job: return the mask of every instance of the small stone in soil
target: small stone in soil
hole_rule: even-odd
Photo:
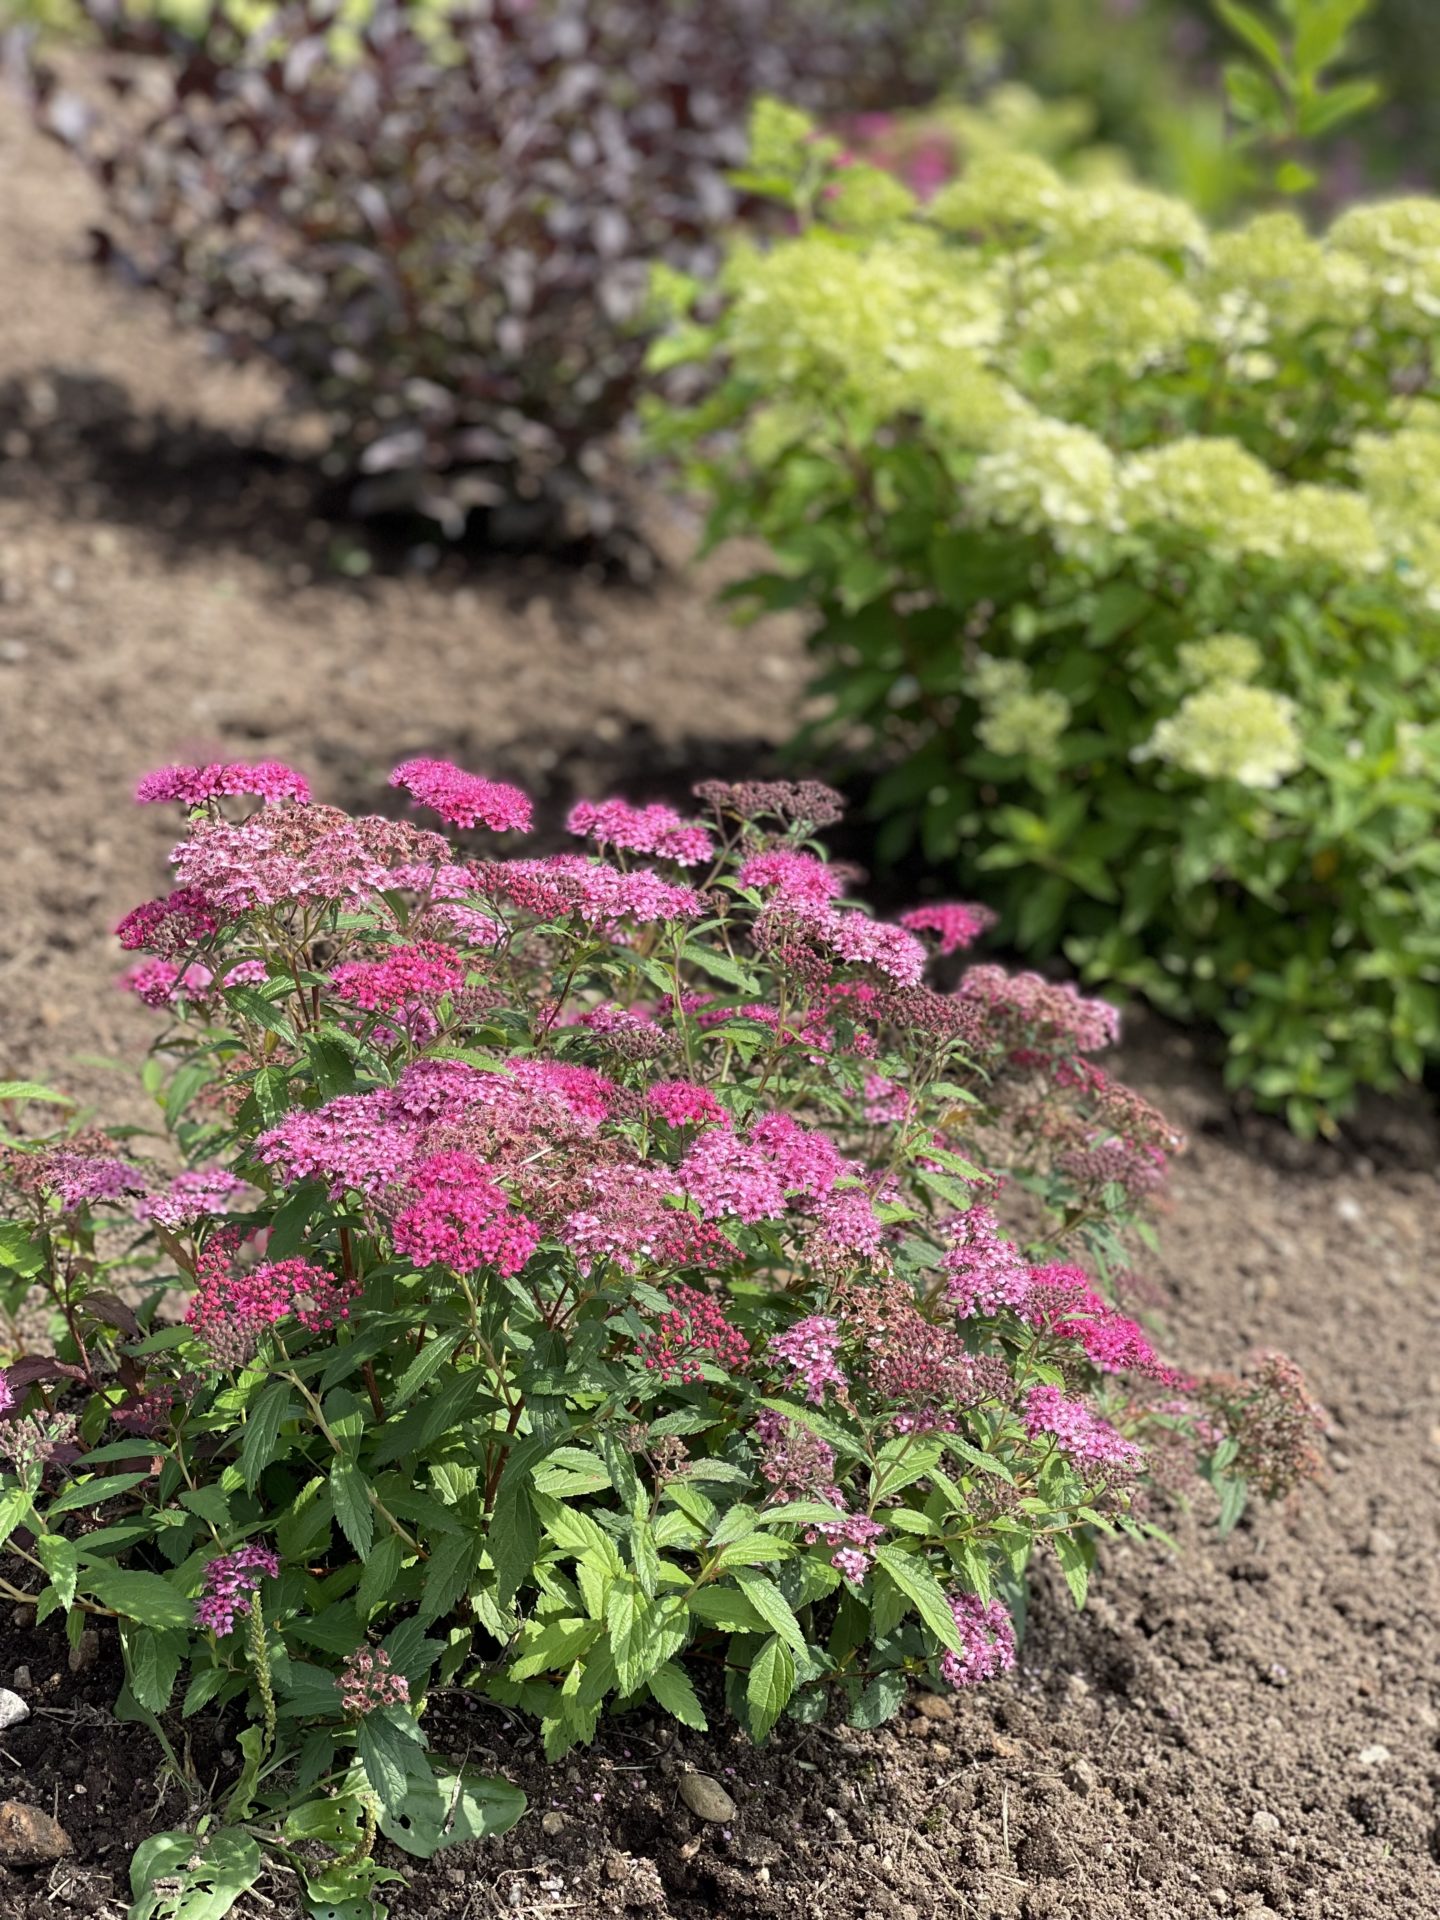
[[[0,1688],[0,1731],[6,1730],[19,1724],[28,1718],[30,1710],[24,1699],[18,1694],[6,1688]]]
[[[1361,1766],[1370,1767],[1382,1765],[1388,1762],[1392,1757],[1389,1749],[1383,1744],[1377,1743],[1361,1749],[1357,1756],[1357,1761]]]
[[[547,1837],[554,1837],[563,1832],[567,1823],[563,1814],[557,1811],[548,1811],[542,1815],[541,1825],[542,1831]]]
[[[34,1866],[51,1864],[73,1853],[74,1849],[69,1836],[56,1820],[39,1808],[18,1801],[2,1801],[0,1805],[0,1862],[7,1866]]]
[[[1096,1790],[1099,1784],[1099,1777],[1096,1769],[1088,1759],[1082,1756],[1075,1759],[1066,1770],[1065,1779],[1074,1790],[1083,1794],[1088,1794]]]
[[[99,1635],[94,1629],[86,1629],[82,1633],[77,1644],[69,1648],[68,1659],[69,1670],[73,1675],[87,1670],[95,1664],[99,1656]]]
[[[724,1824],[734,1818],[737,1810],[735,1801],[723,1787],[710,1776],[696,1772],[683,1774],[679,1782],[679,1794],[686,1807],[700,1819],[717,1824]]]
[[[949,1700],[940,1695],[928,1693],[918,1693],[913,1700],[917,1713],[926,1719],[937,1721],[949,1721],[953,1719],[953,1708]]]
[[[26,1665],[21,1665],[16,1667],[12,1676],[15,1689],[23,1694],[33,1688],[33,1680],[30,1668]]]
[[[1267,1810],[1258,1809],[1253,1813],[1251,1823],[1252,1829],[1256,1834],[1275,1835],[1281,1831],[1281,1823],[1278,1817]]]

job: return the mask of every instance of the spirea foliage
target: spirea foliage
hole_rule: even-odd
[[[270,361],[328,431],[331,468],[350,483],[357,511],[416,510],[457,534],[476,509],[509,539],[605,533],[617,515],[615,434],[629,409],[644,351],[647,268],[656,261],[704,268],[738,204],[727,175],[743,156],[746,104],[764,87],[790,87],[818,101],[863,99],[867,85],[905,87],[905,23],[930,5],[920,0],[886,20],[853,6],[821,30],[814,0],[660,0],[491,0],[477,7],[391,0],[357,9],[311,0],[247,10],[205,9],[182,30],[104,0],[80,0],[85,22],[112,48],[150,56],[114,66],[111,108],[44,86],[44,124],[87,162],[104,192],[103,256],[165,297],[183,322],[206,326],[233,355]]]
[[[1036,154],[990,151],[921,207],[897,181],[864,168],[839,168],[800,116],[767,107],[752,175],[800,210],[795,233],[733,250],[719,319],[678,324],[656,359],[697,359],[717,375],[710,393],[664,429],[702,452],[695,471],[714,499],[714,533],[766,536],[778,571],[753,583],[752,602],[810,609],[833,732],[868,740],[888,855],[917,840],[932,861],[962,856],[1022,949],[1065,953],[1093,981],[1123,982],[1171,1012],[1219,1021],[1231,1036],[1231,1078],[1304,1128],[1333,1125],[1361,1086],[1393,1087],[1440,1054],[1440,899],[1436,860],[1440,719],[1434,664],[1440,640],[1440,426],[1431,365],[1440,294],[1440,202],[1417,198],[1349,209],[1318,239],[1291,212],[1263,212],[1231,232],[1209,232],[1185,204],[1127,182],[1069,183]]]
[[[591,1738],[602,1712],[649,1703],[695,1727],[730,1712],[762,1741],[783,1715],[883,1721],[913,1675],[968,1686],[1014,1665],[1014,1607],[1036,1554],[1055,1554],[1081,1603],[1101,1535],[1156,1531],[1156,1491],[1209,1478],[1233,1522],[1250,1479],[1277,1495],[1308,1473],[1313,1411],[1293,1373],[1196,1381],[1175,1369],[1115,1297],[1151,1238],[1144,1211],[1181,1141],[1160,1114],[1092,1059],[1116,1034],[1114,1009],[1040,977],[964,960],[984,911],[934,903],[887,924],[857,905],[813,837],[837,798],[817,784],[708,784],[692,817],[616,799],[577,807],[571,827],[606,851],[496,858],[473,833],[337,812],[275,765],[166,770],[140,792],[186,812],[173,891],[127,915],[119,937],[162,1024],[146,1073],[158,1133],[10,1132],[2,1154],[4,1306],[48,1303],[54,1346],[0,1370],[0,1527],[14,1561],[1,1590],[69,1623],[118,1620],[128,1669],[127,1709],[153,1724],[240,1702],[253,1718],[231,1821],[283,1850],[324,1827],[335,1873],[359,1871],[370,1814],[402,1845],[437,1846],[452,1793],[468,1808],[461,1837],[516,1814],[501,1785],[439,1775],[425,1754],[423,1705],[437,1687],[465,1685],[538,1719],[551,1757]],[[396,769],[431,817],[525,819],[524,794],[431,760]],[[933,954],[960,973],[946,992],[924,982]],[[18,1118],[41,1089],[0,1086]]]

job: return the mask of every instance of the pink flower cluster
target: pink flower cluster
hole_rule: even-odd
[[[829,1443],[798,1421],[768,1407],[758,1414],[753,1431],[761,1448],[760,1469],[778,1503],[805,1498],[820,1498],[841,1509],[846,1503],[835,1481],[836,1455]]]
[[[1113,1044],[1119,1037],[1119,1012],[1105,1000],[1082,997],[1071,982],[1055,983],[1032,971],[1012,975],[994,964],[970,967],[956,989],[956,996],[981,1008],[1018,1065],[1039,1065],[1074,1052],[1089,1053]]]
[[[771,1337],[768,1352],[791,1368],[790,1387],[804,1386],[806,1399],[813,1404],[823,1404],[827,1387],[834,1387],[843,1395],[849,1383],[837,1360],[842,1338],[839,1322],[829,1316],[813,1315],[798,1321],[782,1333]]]
[[[611,933],[628,921],[646,922],[696,919],[704,908],[699,894],[689,886],[669,884],[647,868],[628,873],[606,863],[563,853],[545,859],[482,863],[473,869],[476,889],[483,897],[543,920],[577,919],[597,931]]]
[[[389,1655],[384,1649],[361,1646],[348,1655],[343,1662],[337,1683],[342,1709],[349,1718],[359,1720],[369,1713],[388,1706],[409,1704],[410,1696],[408,1678],[394,1669]]]
[[[143,1171],[116,1155],[93,1154],[62,1149],[47,1155],[45,1163],[45,1181],[66,1211],[89,1203],[116,1200],[144,1192],[147,1182]]]
[[[917,907],[901,914],[899,924],[917,934],[928,933],[934,936],[938,951],[943,957],[969,947],[997,922],[995,913],[987,907],[968,903],[935,903]]]
[[[792,1194],[814,1198],[824,1197],[848,1167],[828,1137],[782,1114],[768,1114],[755,1121],[745,1137],[717,1129],[701,1135],[691,1147],[676,1173],[680,1190],[695,1202],[706,1219],[736,1218],[747,1224],[783,1217]]]
[[[463,1274],[488,1266],[507,1276],[521,1271],[539,1243],[539,1233],[532,1222],[512,1208],[504,1191],[496,1185],[489,1168],[462,1150],[431,1154],[410,1167],[406,1182],[407,1202],[393,1222],[395,1250],[418,1267],[443,1265]]]
[[[453,825],[468,829],[483,826],[495,831],[529,832],[533,825],[532,805],[527,795],[516,787],[465,772],[447,761],[418,757],[399,765],[390,776],[389,784],[407,792],[417,804],[425,806]]]
[[[1054,1385],[1036,1385],[1026,1393],[1023,1412],[1025,1428],[1031,1438],[1050,1436],[1074,1462],[1085,1467],[1125,1471],[1135,1471],[1143,1462],[1142,1448],[1125,1438],[1081,1401],[1065,1397]]]
[[[340,998],[366,1012],[397,1013],[413,1006],[435,1001],[463,986],[466,974],[465,962],[454,949],[434,940],[421,940],[394,946],[380,960],[347,962],[331,971],[331,985]]]
[[[446,840],[403,823],[376,818],[353,818],[330,807],[310,807],[257,814],[239,825],[217,817],[198,820],[171,857],[182,886],[195,890],[228,916],[289,904],[326,905],[372,897],[391,887],[398,869],[410,875],[417,866],[439,867],[449,862],[450,848]]]
[[[940,1264],[945,1277],[944,1296],[959,1318],[1023,1308],[1031,1291],[1031,1269],[1015,1245],[1001,1234],[993,1211],[981,1205],[973,1205],[947,1223],[951,1244]]]
[[[1151,1342],[1138,1323],[1105,1300],[1095,1289],[1082,1269],[1053,1263],[1031,1269],[1032,1290],[1022,1313],[1031,1325],[1054,1337],[1075,1342],[1098,1370],[1106,1373],[1141,1372],[1173,1388],[1187,1388],[1192,1384],[1187,1377],[1161,1363]]]
[[[135,1218],[142,1223],[154,1223],[174,1231],[193,1226],[202,1220],[224,1214],[245,1189],[245,1183],[221,1166],[186,1168],[176,1175],[164,1192],[147,1195],[135,1206]]]
[[[639,1342],[636,1353],[648,1370],[657,1373],[663,1381],[690,1384],[703,1378],[703,1366],[706,1361],[724,1370],[737,1371],[748,1365],[751,1357],[749,1344],[742,1332],[728,1320],[715,1297],[681,1283],[665,1289],[671,1308]]]
[[[684,820],[674,809],[658,803],[636,808],[620,798],[575,804],[567,820],[567,830],[574,835],[591,838],[599,845],[669,860],[683,867],[704,864],[714,855],[714,843],[710,830],[702,823]]]
[[[115,930],[122,949],[129,951],[149,951],[174,958],[218,930],[220,921],[210,902],[195,888],[177,888],[166,897],[145,902],[125,916]]]
[[[1004,1604],[997,1600],[985,1602],[973,1593],[956,1593],[948,1596],[951,1613],[964,1644],[963,1651],[947,1650],[940,1660],[940,1674],[953,1687],[957,1689],[982,1683],[1014,1668],[1017,1654],[1014,1624]]]
[[[312,794],[305,776],[275,760],[255,763],[232,762],[193,766],[172,766],[155,770],[142,778],[135,789],[135,798],[139,803],[177,802],[193,809],[221,797],[256,797],[272,805],[287,801],[308,803]]]
[[[196,1260],[195,1287],[185,1318],[221,1365],[244,1364],[251,1356],[263,1334],[290,1316],[307,1332],[330,1331],[349,1317],[350,1305],[359,1293],[358,1285],[299,1256],[246,1268],[234,1264],[239,1235],[231,1229],[214,1234]]]
[[[197,1603],[195,1618],[198,1626],[221,1636],[233,1630],[237,1618],[250,1615],[254,1595],[258,1592],[262,1578],[277,1578],[280,1570],[279,1558],[272,1549],[253,1542],[211,1560],[204,1570],[202,1595]]]
[[[650,1109],[672,1127],[681,1128],[688,1126],[717,1126],[728,1128],[731,1124],[729,1115],[708,1088],[686,1080],[657,1082],[648,1089],[647,1098]]]
[[[740,885],[763,892],[771,892],[783,902],[806,908],[825,908],[844,892],[845,871],[813,855],[792,849],[778,848],[749,857],[735,875]]]

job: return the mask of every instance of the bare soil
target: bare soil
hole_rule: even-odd
[[[1240,1129],[1188,1039],[1143,1023],[1124,1064],[1195,1136],[1175,1179],[1154,1279],[1172,1349],[1200,1366],[1279,1346],[1301,1360],[1333,1415],[1326,1485],[1288,1510],[1249,1515],[1228,1542],[1182,1519],[1183,1558],[1127,1545],[1108,1552],[1091,1608],[1076,1616],[1057,1581],[1041,1580],[1018,1676],[870,1734],[795,1728],[758,1752],[738,1733],[699,1736],[642,1719],[616,1724],[589,1755],[547,1769],[524,1725],[458,1692],[432,1705],[435,1746],[503,1771],[527,1788],[533,1811],[506,1840],[440,1858],[389,1899],[396,1920],[517,1913],[805,1919],[1164,1920],[1240,1915],[1306,1920],[1406,1920],[1440,1914],[1440,1546],[1436,1128],[1428,1111],[1377,1108],[1369,1154],[1292,1154],[1270,1128]],[[527,782],[554,814],[571,793],[621,785],[638,798],[723,768],[755,768],[792,725],[805,675],[799,635],[782,624],[736,632],[709,600],[719,574],[682,569],[692,534],[677,509],[653,509],[648,528],[666,566],[643,589],[585,565],[382,549],[358,578],[356,542],[327,521],[304,433],[260,375],[219,366],[138,296],[99,281],[84,260],[89,186],[0,100],[0,989],[0,1075],[43,1076],[129,1114],[134,1094],[97,1060],[138,1053],[150,1020],[115,991],[114,920],[161,884],[171,823],[127,810],[128,788],[147,765],[222,751],[293,758],[329,799],[374,801],[398,756],[431,749]],[[61,1636],[0,1617],[0,1679],[31,1699],[32,1719],[0,1736],[0,1793],[55,1813],[76,1849],[53,1869],[0,1869],[0,1917],[121,1912],[132,1846],[185,1812],[142,1732],[109,1716],[119,1677],[110,1645],[74,1674]],[[676,1794],[687,1767],[719,1777],[738,1805],[729,1825],[701,1824]],[[226,1728],[197,1726],[195,1761],[204,1778],[229,1767]],[[298,1914],[293,1889],[277,1879],[250,1911]]]

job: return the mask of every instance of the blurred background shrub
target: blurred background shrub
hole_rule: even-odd
[[[648,269],[657,261],[702,271],[714,261],[717,236],[743,211],[728,176],[744,152],[744,112],[758,91],[778,91],[828,112],[924,92],[913,66],[936,10],[931,0],[837,8],[809,0],[509,0],[452,9],[429,0],[384,0],[339,10],[312,0],[232,14],[181,7],[183,25],[145,18],[111,0],[74,0],[91,37],[109,52],[106,93],[67,91],[41,67],[44,123],[88,163],[105,196],[104,256],[166,297],[181,320],[206,325],[234,355],[267,357],[325,423],[331,470],[353,484],[355,511],[418,511],[455,536],[482,509],[492,539],[532,541],[607,533],[615,522],[619,482],[614,443],[642,370]]]

